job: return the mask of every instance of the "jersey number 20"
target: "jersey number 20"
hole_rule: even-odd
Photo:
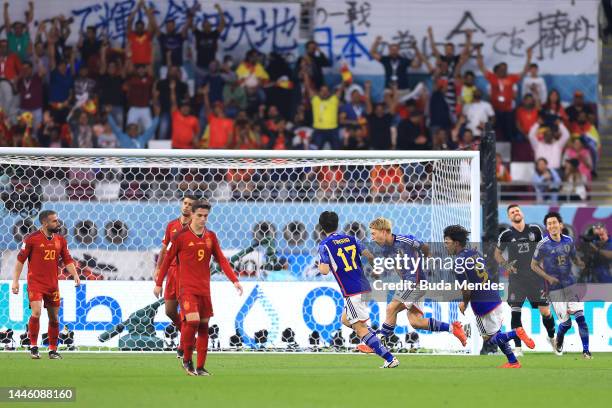
[[[342,259],[344,266],[344,270],[347,272],[354,270],[352,269],[357,269],[356,258],[357,250],[355,245],[349,245],[351,246],[342,247],[338,248],[337,255]],[[344,253],[350,253],[351,264],[349,264],[347,257]]]

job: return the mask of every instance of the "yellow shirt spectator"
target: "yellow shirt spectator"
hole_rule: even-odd
[[[249,88],[256,87],[269,80],[269,76],[263,66],[259,63],[252,64],[247,62],[243,62],[236,68],[236,74],[241,84]]]
[[[313,125],[314,129],[325,130],[330,130],[338,128],[338,117],[339,99],[335,94],[326,99],[322,99],[318,95],[311,98],[313,117]]]

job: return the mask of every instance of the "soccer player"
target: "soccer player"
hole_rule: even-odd
[[[30,353],[32,359],[40,359],[37,343],[40,325],[39,321],[43,304],[46,309],[49,318],[48,325],[49,359],[62,359],[62,357],[57,351],[57,345],[59,333],[59,323],[58,318],[60,303],[60,295],[58,281],[58,275],[60,271],[60,258],[74,280],[76,286],[80,286],[80,279],[73,260],[68,250],[66,239],[57,233],[60,231],[61,225],[56,212],[49,210],[39,212],[40,229],[25,238],[21,247],[13,273],[12,291],[15,295],[19,293],[19,279],[25,263],[28,260],[27,286],[31,315],[28,324],[28,336],[31,344]]]
[[[371,290],[370,285],[364,273],[360,256],[364,254],[364,249],[361,243],[355,237],[337,232],[339,219],[335,212],[326,211],[320,214],[319,223],[325,236],[319,245],[319,270],[321,274],[326,275],[331,271],[339,285],[345,300],[344,309],[342,315],[342,323],[346,326],[352,328],[360,339],[378,355],[384,359],[386,363],[380,368],[396,368],[399,364],[399,360],[392,355],[380,342],[377,336],[365,323],[369,320],[368,301],[367,297]]]
[[[537,243],[542,240],[542,232],[538,224],[526,224],[521,208],[516,204],[510,204],[507,208],[507,215],[511,224],[510,228],[504,230],[499,236],[495,256],[496,261],[509,272],[508,303],[511,308],[511,329],[522,327],[521,313],[523,304],[528,299],[532,308],[538,308],[542,317],[542,321],[548,335],[548,342],[553,346],[555,327],[554,319],[551,313],[545,292],[544,281],[531,271],[531,262]],[[521,341],[518,337],[514,340],[515,344],[514,354],[518,357],[522,356]],[[508,259],[504,258],[503,252],[507,250]]]
[[[501,298],[497,290],[476,287],[471,290],[467,288],[462,290],[463,301],[459,305],[460,312],[464,313],[469,303],[476,317],[476,324],[484,341],[499,347],[506,356],[509,361],[499,368],[517,368],[521,367],[509,344],[510,340],[518,337],[531,349],[535,348],[535,343],[526,333],[521,326],[509,332],[501,332],[502,318]],[[477,284],[481,285],[490,283],[489,277],[483,257],[475,250],[467,247],[467,243],[469,232],[463,227],[459,225],[451,225],[444,229],[444,242],[449,255],[456,255],[454,268],[457,281],[466,284]]]
[[[189,195],[185,195],[181,202],[181,214],[178,218],[168,222],[162,242],[162,247],[160,251],[154,273],[154,280],[157,280],[158,274],[166,253],[166,248],[170,241],[173,235],[182,229],[190,222],[191,212],[191,205],[196,200],[195,196]],[[164,292],[165,312],[172,322],[177,330],[181,331],[181,319],[178,312],[178,306],[176,280],[176,272],[177,268],[176,259],[170,264]],[[181,342],[177,348],[177,358],[183,358],[183,350]]]
[[[451,324],[439,321],[433,318],[424,318],[424,298],[426,291],[415,288],[409,288],[396,291],[393,298],[386,308],[386,318],[379,331],[380,335],[384,338],[391,336],[395,328],[398,313],[407,309],[409,323],[415,329],[421,329],[431,331],[448,332],[453,334],[461,343],[465,347],[467,343],[467,337],[460,322],[456,321]],[[374,220],[369,224],[372,240],[376,243],[370,248],[372,256],[368,261],[373,262],[373,258],[402,258],[406,255],[411,258],[418,259],[429,254],[429,246],[412,235],[401,235],[392,233],[392,224],[390,220],[381,217]],[[418,285],[420,277],[419,270],[410,270],[410,264],[407,269],[403,268],[396,269],[403,281]]]
[[[229,263],[222,252],[216,234],[205,227],[211,207],[207,202],[197,201],[191,205],[191,218],[190,223],[175,234],[166,248],[167,252],[159,271],[154,290],[155,297],[159,297],[162,293],[162,283],[171,265],[175,260],[178,265],[177,275],[178,281],[178,298],[184,320],[181,326],[181,338],[180,342],[183,346],[183,368],[189,376],[206,376],[211,375],[205,368],[208,344],[208,321],[213,315],[213,310],[210,293],[210,267],[211,255],[217,261],[225,274],[241,296],[243,289]],[[194,344],[196,342],[197,356],[197,365],[195,370],[192,359]]]
[[[583,356],[586,360],[592,358],[589,348],[589,330],[583,312],[583,303],[579,301],[580,297],[575,290],[576,279],[572,272],[572,261],[580,268],[584,268],[584,263],[577,257],[575,244],[572,238],[562,233],[563,223],[561,216],[555,212],[549,212],[543,220],[549,236],[539,242],[534,253],[531,265],[532,270],[549,284],[548,293],[554,309],[560,321],[554,345],[555,353],[559,356],[563,354],[563,345],[565,333],[572,327],[571,315],[574,315],[579,328],[579,333],[583,347]]]

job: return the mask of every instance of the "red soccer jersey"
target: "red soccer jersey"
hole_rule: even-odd
[[[191,295],[206,296],[210,295],[210,266],[211,256],[215,257],[221,268],[230,281],[237,282],[237,277],[221,250],[218,240],[214,232],[207,230],[200,236],[196,235],[188,225],[175,234],[167,248],[167,252],[163,262],[156,282],[157,286],[162,286],[164,278],[167,273],[171,263],[176,259],[178,264],[178,286],[180,291],[179,296],[187,294]]]
[[[170,242],[172,238],[175,234],[183,229],[187,225],[181,223],[180,218],[172,220],[168,223],[165,232],[162,242],[163,246],[167,247]],[[170,264],[171,267],[175,267],[177,264],[174,258]]]
[[[58,290],[58,276],[60,272],[59,263],[60,256],[65,266],[74,262],[68,250],[66,241],[64,237],[54,233],[51,238],[47,238],[43,232],[39,230],[29,235],[25,238],[22,246],[17,258],[22,263],[28,262],[28,268],[27,281],[29,290],[40,291],[51,291]]]

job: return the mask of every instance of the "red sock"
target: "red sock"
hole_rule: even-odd
[[[206,362],[208,343],[209,338],[208,329],[208,323],[200,323],[198,327],[198,334],[196,346],[197,350],[197,364],[196,368],[204,368],[205,362]]]
[[[181,328],[182,322],[179,316],[176,317],[176,318],[172,320],[173,322],[173,324],[178,332],[180,333],[181,332]],[[177,348],[178,350],[182,350],[182,346],[181,335],[179,334],[179,344]]]
[[[28,335],[30,342],[31,346],[37,346],[37,342],[40,326],[39,318],[31,316],[29,319],[28,328]]]
[[[181,343],[183,346],[184,352],[184,356],[183,361],[191,361],[192,357],[195,340],[195,336],[198,329],[199,321],[187,321],[182,325],[181,338]]]
[[[57,349],[58,338],[59,332],[59,326],[58,322],[53,322],[49,321],[48,328],[48,332],[49,350],[53,350],[56,351]]]

